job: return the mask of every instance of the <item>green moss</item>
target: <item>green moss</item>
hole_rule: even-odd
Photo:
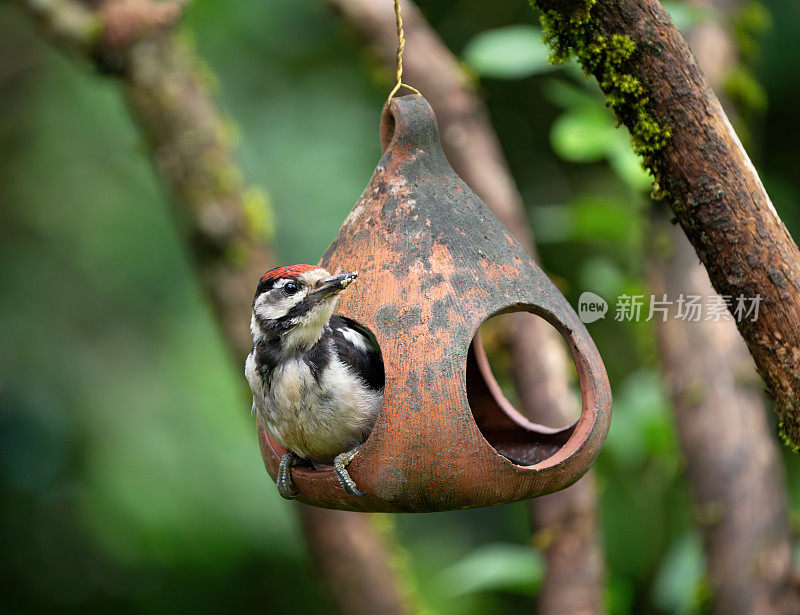
[[[634,150],[643,160],[645,167],[655,179],[653,194],[654,198],[664,198],[664,192],[659,183],[662,165],[658,152],[665,146],[671,135],[671,128],[657,119],[652,110],[647,89],[628,69],[631,58],[636,51],[636,44],[629,36],[621,34],[607,36],[600,34],[591,16],[592,10],[597,4],[608,0],[578,0],[568,11],[549,9],[542,6],[540,0],[530,0],[532,7],[540,11],[540,19],[544,33],[544,39],[551,49],[551,62],[560,64],[576,57],[586,73],[596,77],[606,97],[606,101],[620,123],[626,124],[631,134],[631,142]]]
[[[260,242],[271,240],[274,234],[274,220],[273,211],[266,194],[261,190],[255,187],[250,187],[245,192],[242,207],[248,234],[252,238]]]
[[[91,48],[98,44],[102,38],[105,28],[102,18],[94,12],[91,17],[87,19],[84,27],[83,38],[89,48]]]
[[[800,442],[800,434],[795,433],[797,430],[789,430],[783,421],[779,421],[779,435],[784,444],[794,453],[800,453],[800,445],[797,443]]]
[[[192,31],[184,27],[179,30],[173,37],[176,47],[182,55],[182,60],[186,63],[187,71],[198,86],[204,88],[208,94],[216,94],[219,90],[220,85],[218,77],[212,68],[201,57],[198,50],[195,36]]]

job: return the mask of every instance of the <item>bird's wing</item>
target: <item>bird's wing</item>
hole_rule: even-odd
[[[333,332],[333,339],[340,360],[357,374],[362,377],[369,387],[375,390],[381,390],[384,386],[384,366],[379,346],[367,329],[350,319],[339,316],[333,316],[330,321],[330,325]]]

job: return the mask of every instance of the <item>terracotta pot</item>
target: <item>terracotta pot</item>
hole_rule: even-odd
[[[500,504],[542,495],[565,488],[582,476],[596,459],[609,428],[612,396],[603,363],[586,329],[564,297],[504,227],[449,166],[441,147],[435,117],[429,103],[420,96],[395,97],[383,112],[381,132],[384,154],[365,190],[320,262],[333,273],[358,270],[359,280],[341,296],[337,311],[372,330],[382,350],[386,374],[383,406],[373,432],[347,469],[366,497],[346,495],[331,471],[297,466],[292,473],[302,502],[324,507],[363,511],[438,511]],[[480,344],[471,344],[481,324],[494,314],[522,310],[541,316],[558,329],[568,343],[577,368],[582,394],[582,414],[575,424],[562,430],[530,423],[505,400],[492,375]],[[273,479],[283,449],[259,426],[262,455]],[[497,452],[529,462],[534,465],[516,465]]]

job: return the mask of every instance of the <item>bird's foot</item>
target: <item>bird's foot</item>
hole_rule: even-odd
[[[286,452],[281,458],[278,468],[276,478],[276,483],[279,494],[286,499],[293,499],[299,495],[299,491],[297,491],[291,477],[291,468],[299,463],[302,459],[293,452]]]
[[[346,467],[352,460],[361,448],[361,444],[348,452],[342,453],[336,456],[334,460],[334,472],[338,479],[342,487],[346,493],[360,497],[364,497],[364,495],[357,487],[355,483],[348,473]]]

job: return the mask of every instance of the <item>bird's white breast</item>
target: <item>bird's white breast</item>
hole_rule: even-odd
[[[301,457],[322,462],[330,462],[335,455],[350,450],[365,440],[372,428],[382,400],[382,394],[365,387],[337,357],[333,356],[322,372],[318,382],[302,358],[291,359],[275,368],[266,389],[259,400],[254,387],[254,405],[262,422],[276,440]],[[246,369],[250,381],[250,357]]]

